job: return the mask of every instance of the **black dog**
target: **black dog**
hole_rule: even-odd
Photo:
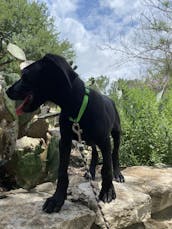
[[[60,156],[60,161],[57,186],[56,190],[53,196],[47,199],[43,206],[43,210],[48,213],[59,211],[64,203],[67,195],[68,177],[67,171],[69,162],[72,139],[76,139],[76,134],[73,133],[72,128],[72,123],[69,119],[69,117],[77,118],[85,92],[85,86],[83,82],[73,70],[63,57],[50,54],[46,54],[48,55],[23,69],[21,79],[12,85],[7,91],[7,95],[14,100],[24,100],[24,101],[17,110],[18,115],[24,112],[32,112],[38,108],[42,104],[47,101],[51,101],[60,106],[61,107],[60,124],[61,139],[59,144]],[[92,145],[93,149],[93,157],[90,169],[94,178],[95,174],[95,163],[97,159],[96,145],[100,148],[103,157],[102,178],[102,187],[99,196],[100,200],[107,202],[111,202],[116,196],[112,181],[114,176],[119,182],[124,182],[124,178],[120,172],[119,167],[118,150],[120,142],[120,122],[118,113],[113,102],[108,98],[91,89],[90,90],[88,104],[79,124],[83,131],[82,138],[88,145]],[[114,147],[113,152],[111,155],[110,133],[114,141]]]

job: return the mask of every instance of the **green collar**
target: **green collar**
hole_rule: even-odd
[[[86,109],[88,103],[89,95],[90,90],[87,88],[85,88],[85,94],[83,98],[81,107],[80,108],[77,118],[73,119],[72,117],[69,117],[69,120],[75,123],[79,123]]]

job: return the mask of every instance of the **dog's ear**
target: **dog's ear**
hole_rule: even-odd
[[[59,80],[64,81],[62,82],[66,81],[66,82],[70,88],[72,88],[72,84],[73,80],[77,77],[77,75],[73,70],[71,67],[63,57],[56,55],[50,54],[46,54],[43,58],[43,62],[47,68],[47,71],[49,67],[49,71],[52,73],[53,70],[53,74],[57,74],[59,78]]]

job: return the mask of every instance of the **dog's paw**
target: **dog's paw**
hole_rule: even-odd
[[[125,181],[125,179],[121,172],[114,172],[114,180],[117,182],[124,183]]]
[[[99,199],[105,203],[109,203],[110,202],[117,197],[116,196],[116,195],[113,184],[110,184],[112,185],[108,188],[106,188],[106,190],[102,188],[99,195]]]
[[[43,211],[47,213],[58,212],[59,212],[64,203],[64,201],[58,201],[55,197],[51,197],[47,199],[44,204],[42,208]]]

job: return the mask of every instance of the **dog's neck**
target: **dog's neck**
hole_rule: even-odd
[[[69,100],[71,100],[69,108],[70,108],[69,112],[71,117],[75,119],[78,115],[79,111],[83,101],[83,98],[85,94],[85,85],[83,81],[78,77],[73,81],[71,95],[71,99]]]
[[[76,118],[77,116],[82,103],[83,97],[85,93],[85,86],[83,81],[78,77],[77,77],[73,80],[72,84],[72,88],[69,88],[65,90],[57,91],[57,95],[53,98],[56,98],[58,99],[56,100],[53,99],[53,102],[60,106],[62,110],[63,111],[67,114],[73,118]]]

